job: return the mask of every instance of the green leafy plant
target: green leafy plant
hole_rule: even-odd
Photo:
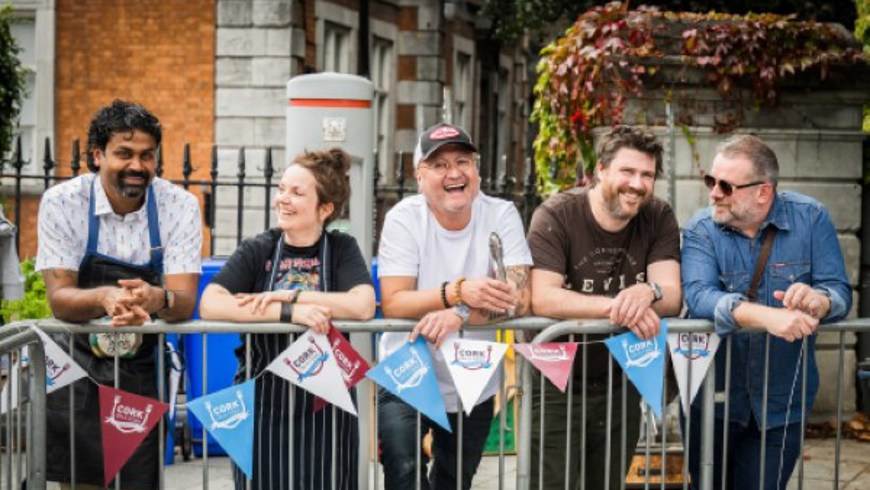
[[[781,87],[799,74],[825,80],[833,66],[848,66],[866,62],[866,58],[849,34],[828,24],[795,21],[793,17],[770,14],[749,14],[745,16],[715,13],[702,14],[663,12],[644,6],[630,11],[627,3],[613,2],[588,10],[560,37],[541,50],[532,120],[540,126],[534,145],[539,192],[545,195],[573,186],[593,170],[596,158],[592,140],[593,128],[623,122],[628,98],[639,102],[647,89],[663,89],[671,98],[690,98],[679,90],[689,70],[701,73],[701,81],[716,89],[723,100],[734,102],[715,115],[715,129],[726,133],[741,125],[745,108],[776,105]],[[666,66],[675,66],[678,76],[655,76]],[[690,116],[679,124],[692,126]]]
[[[20,264],[25,278],[25,290],[24,297],[19,300],[3,300],[0,304],[0,313],[6,323],[19,320],[48,318],[52,315],[46,297],[46,288],[41,274],[35,271],[35,266],[32,260],[26,260]]]
[[[0,6],[0,163],[12,148],[12,141],[26,88],[24,76],[24,70],[17,56],[20,51],[10,30],[10,23],[13,22],[11,5]]]

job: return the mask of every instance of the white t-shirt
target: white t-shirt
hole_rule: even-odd
[[[114,213],[106,195],[100,179],[94,174],[86,174],[50,188],[44,193],[39,207],[38,226],[38,248],[36,271],[56,268],[77,271],[86,251],[88,236],[88,215],[91,182],[94,181],[95,214],[101,223],[97,247],[97,252],[124,262],[140,265],[149,262],[151,248],[148,228],[147,195],[145,204],[138,210],[123,216]],[[201,273],[201,253],[202,235],[199,203],[196,197],[175,184],[156,177],[152,181],[157,208],[161,244],[164,249],[164,274]]]
[[[473,199],[471,220],[463,230],[451,231],[443,228],[429,209],[424,196],[420,194],[403,199],[387,213],[379,244],[378,277],[403,276],[417,277],[417,289],[439,289],[443,281],[452,281],[461,276],[470,279],[490,277],[489,238],[492,232],[497,232],[503,243],[505,266],[532,265],[532,258],[524,234],[522,222],[515,206],[510,202],[480,193]],[[447,411],[458,412],[457,394],[443,358],[431,343],[429,348]],[[408,341],[408,332],[394,332],[381,335],[379,354],[382,360],[403,346]],[[474,326],[464,329],[464,338],[495,341],[494,331],[475,331]],[[481,395],[482,401],[496,393],[500,378],[495,375]]]

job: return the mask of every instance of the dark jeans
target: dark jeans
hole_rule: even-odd
[[[378,425],[386,490],[406,490],[415,488],[415,472],[419,477],[421,490],[452,490],[456,488],[457,444],[457,413],[448,413],[448,418],[454,433],[447,432],[424,416],[420,417],[421,432],[416,432],[418,412],[412,407],[381,388],[378,394]],[[473,409],[470,416],[463,415],[462,450],[462,489],[470,489],[473,477],[478,467],[493,417],[494,402],[492,397]],[[427,458],[421,447],[421,462],[416,462],[416,453],[424,434],[431,429],[433,434],[432,451],[434,461],[427,480],[425,473]]]
[[[567,403],[568,397],[557,390],[550,382],[545,380],[543,463],[543,471],[539,472],[541,443],[541,407],[540,394],[541,376],[536,374],[533,378],[533,391],[527,395],[532,397],[531,461],[530,489],[565,489],[566,456],[570,456],[567,472],[569,483],[568,488],[593,490],[618,489],[627,472],[638,441],[640,429],[640,396],[630,382],[626,380],[626,420],[623,426],[622,413],[622,387],[614,387],[610,426],[607,426],[607,395],[587,394],[586,405],[585,446],[581,444],[583,431],[581,394],[574,393],[570,417],[571,423],[570,446],[567,446],[569,413]],[[606,435],[610,433],[610,453],[609,478],[605,482]],[[585,480],[580,482],[581,457],[585,459]],[[623,429],[625,433],[625,463],[621,458]]]
[[[801,428],[799,422],[775,428],[769,428],[763,435],[754,417],[750,416],[749,424],[744,427],[739,424],[729,422],[727,473],[726,489],[758,489],[761,472],[761,445],[762,437],[766,438],[765,455],[764,490],[785,490],[800,452],[800,442]],[[693,406],[689,450],[689,468],[693,488],[700,488],[701,416],[700,408]],[[723,423],[722,419],[716,419],[714,444],[713,477],[713,489],[722,489]],[[685,417],[680,418],[685,433]],[[786,436],[784,448],[782,439]]]

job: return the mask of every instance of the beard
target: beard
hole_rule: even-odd
[[[134,171],[120,171],[117,176],[117,186],[122,196],[129,198],[138,198],[143,196],[147,187],[151,180],[151,176],[148,172]],[[143,184],[131,184],[124,181],[129,177],[141,178],[144,182]]]
[[[637,215],[642,208],[650,202],[651,198],[651,194],[643,190],[632,189],[628,187],[622,188],[616,188],[603,185],[601,193],[605,207],[609,214],[614,218],[621,220],[627,220],[632,218]],[[636,209],[624,209],[620,200],[620,196],[624,194],[632,194],[638,197],[639,202]]]
[[[711,200],[711,205],[713,206],[712,217],[713,222],[720,225],[732,225],[751,221],[752,217],[750,210],[736,203],[732,202],[731,205],[724,208],[718,206],[716,201]]]

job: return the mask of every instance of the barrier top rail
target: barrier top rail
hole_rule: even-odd
[[[68,323],[54,319],[43,319],[12,322],[6,325],[3,329],[26,329],[34,325],[50,333],[97,333],[104,332],[156,334],[161,333],[300,333],[306,331],[307,327],[280,322],[262,323],[247,323],[221,322],[202,320],[174,323],[168,323],[158,320],[139,327],[112,327],[107,323],[98,321],[85,324]],[[607,320],[574,320],[562,321],[545,317],[525,317],[499,323],[468,327],[475,330],[542,330],[548,328],[553,337],[571,334],[604,334],[622,332],[624,328],[610,324]],[[411,331],[417,322],[412,320],[398,319],[375,319],[368,321],[350,321],[336,320],[332,323],[340,330],[347,333],[391,332]],[[693,333],[714,332],[713,323],[707,320],[667,318],[669,333]],[[870,330],[870,318],[858,318],[820,326],[819,332],[854,332]]]

